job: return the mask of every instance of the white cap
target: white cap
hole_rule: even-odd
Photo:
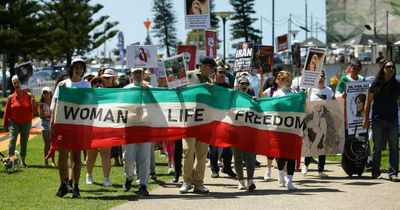
[[[19,79],[17,75],[14,75],[11,80],[12,80],[12,82],[16,80],[20,80]]]
[[[43,87],[41,93],[42,95],[44,91],[46,91],[50,93],[52,93],[52,91],[50,87]]]
[[[104,77],[115,77],[116,76],[114,70],[112,69],[107,69],[103,72],[105,73],[100,76]]]
[[[77,62],[80,62],[85,63],[85,62],[82,58],[78,57],[77,57],[73,59],[71,63],[71,65],[72,65]]]
[[[131,73],[135,72],[136,71],[143,71],[143,69],[141,68],[133,68],[132,70],[131,68]]]

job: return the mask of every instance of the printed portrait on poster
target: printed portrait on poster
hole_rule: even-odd
[[[354,134],[354,132],[358,133],[358,134],[367,132],[366,129],[362,128],[362,124],[364,119],[365,112],[364,111],[364,106],[366,102],[366,97],[370,82],[367,81],[363,82],[350,82],[346,83],[346,112],[348,134]]]
[[[157,46],[153,45],[131,45],[127,47],[127,66],[131,68],[156,68],[157,66]]]
[[[164,68],[166,72],[167,80],[169,89],[173,89],[175,88],[184,86],[188,84],[187,71],[187,66],[185,60],[184,62],[183,54],[181,54],[176,56],[168,58],[164,60],[163,59]]]

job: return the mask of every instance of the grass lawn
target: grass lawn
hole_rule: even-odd
[[[19,171],[8,174],[1,165],[0,170],[0,209],[77,209],[81,210],[86,209],[108,209],[119,205],[129,201],[140,199],[136,194],[137,190],[137,184],[132,188],[130,192],[122,192],[122,185],[125,180],[123,173],[123,167],[112,167],[110,179],[114,185],[110,187],[103,187],[102,182],[103,178],[101,166],[100,155],[97,159],[96,166],[93,171],[95,183],[92,185],[85,184],[86,166],[82,167],[80,182],[81,195],[81,199],[71,199],[72,194],[68,194],[63,198],[56,197],[55,194],[59,186],[59,178],[57,168],[48,168],[44,167],[43,152],[43,141],[40,135],[28,142],[28,149],[27,160],[28,168],[21,168]],[[150,180],[149,190],[150,190],[171,180],[173,177],[167,174],[168,169],[165,157],[161,156],[156,151],[156,171],[158,180],[155,182]]]

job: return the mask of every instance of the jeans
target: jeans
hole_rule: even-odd
[[[324,168],[326,160],[326,155],[322,155],[318,156],[318,172],[320,173],[324,171]],[[304,162],[305,165],[308,166],[310,164],[312,157],[305,157]]]
[[[222,149],[223,167],[223,171],[227,172],[232,170],[231,166],[232,158],[232,152],[230,147],[226,147]],[[217,147],[210,145],[210,163],[212,172],[219,173],[218,160],[218,147]]]
[[[20,155],[22,157],[26,157],[27,149],[27,145],[29,137],[29,133],[31,128],[32,123],[20,124],[16,124],[15,122],[11,121],[9,123],[9,128],[10,134],[9,132],[10,137],[10,141],[8,147],[8,155],[11,156],[15,155],[16,144],[17,140],[18,134],[20,134],[20,144],[21,148]]]
[[[398,120],[387,121],[383,120],[372,120],[373,138],[373,153],[372,172],[372,176],[376,177],[381,174],[380,168],[381,164],[381,157],[382,143],[384,140],[384,136],[386,136],[389,144],[389,167],[388,171],[389,177],[393,175],[398,175],[399,155],[398,149],[399,145],[398,126]]]

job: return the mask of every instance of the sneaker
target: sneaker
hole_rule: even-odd
[[[400,182],[400,180],[397,175],[393,175],[389,177],[390,181],[395,182]]]
[[[210,192],[209,191],[203,184],[199,184],[201,185],[196,185],[194,188],[194,192],[197,193],[205,194]]]
[[[109,178],[105,177],[103,180],[103,186],[108,187],[108,186],[112,186],[112,183]]]
[[[303,175],[307,175],[308,171],[308,166],[303,166],[301,170],[301,172]]]
[[[67,184],[67,188],[69,193],[72,193],[73,191],[73,186],[72,185],[73,183],[70,179]]]
[[[256,189],[256,185],[254,184],[253,180],[248,180],[247,187],[248,185],[248,191],[252,192],[253,191]]]
[[[329,176],[323,172],[319,172],[318,174],[319,178],[325,179],[323,178],[329,178]]]
[[[129,180],[127,178],[124,184],[122,189],[124,192],[128,192],[131,188],[132,182],[134,180]]]
[[[267,181],[268,181],[272,179],[271,174],[271,168],[268,168],[267,166],[267,168],[264,175],[264,180]]]
[[[213,171],[211,175],[212,178],[218,178],[219,176],[219,174],[218,173]]]
[[[86,174],[86,184],[93,184],[94,180],[93,182],[93,174]]]
[[[52,167],[56,167],[56,166],[55,162],[51,162],[50,165]]]
[[[73,198],[80,198],[80,194],[79,189],[76,185],[73,190],[72,197]]]
[[[150,174],[150,178],[155,181],[157,180],[157,176],[155,172],[153,172]]]
[[[175,174],[175,169],[173,167],[169,167],[171,168],[168,168],[168,174],[172,175]]]
[[[191,189],[192,189],[192,185],[191,183],[183,182],[183,183],[180,189],[179,188],[179,192],[183,194],[186,193]]]
[[[62,197],[66,195],[67,193],[68,195],[68,190],[67,185],[64,181],[60,186],[56,194],[57,197]]]
[[[235,172],[234,173],[232,169],[228,170],[223,170],[222,168],[221,172],[226,174],[230,177],[233,178],[237,177],[237,174]]]
[[[286,181],[285,183],[285,178],[284,178],[287,173],[285,171],[281,170],[279,172],[278,182],[279,186],[284,187],[285,187]]]
[[[175,175],[173,179],[172,180],[173,183],[177,183],[179,180],[179,175]]]
[[[255,167],[260,167],[261,163],[259,161],[255,160]]]
[[[239,179],[238,190],[246,190],[246,188],[244,180],[240,180]]]
[[[138,191],[138,195],[143,196],[149,196],[149,193],[146,186],[142,185],[141,185]]]
[[[287,175],[286,173],[285,177],[286,187],[288,191],[293,191],[298,189],[293,185],[293,180],[292,182],[293,176],[294,175]]]
[[[384,178],[380,175],[372,175],[372,179],[382,179]]]

